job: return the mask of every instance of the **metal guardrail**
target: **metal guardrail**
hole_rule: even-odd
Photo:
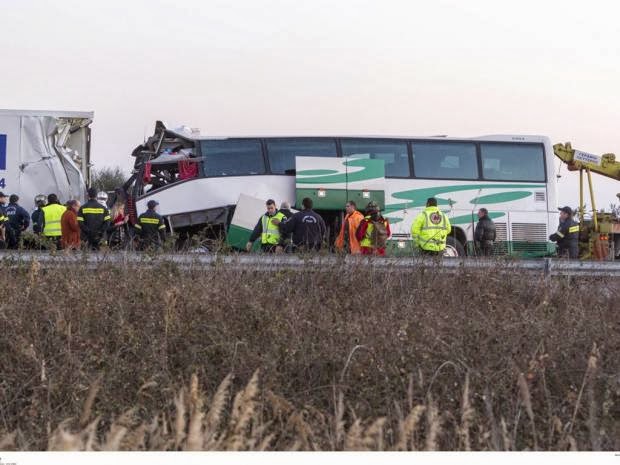
[[[151,255],[133,252],[95,253],[76,253],[70,254],[27,251],[14,253],[3,250],[0,254],[0,262],[4,268],[19,266],[34,261],[44,266],[65,266],[84,264],[91,268],[106,264],[138,264],[146,266],[156,266],[162,263],[174,263],[183,268],[226,266],[241,269],[266,270],[295,269],[305,269],[312,268],[318,270],[340,267],[346,268],[363,266],[383,269],[390,271],[420,268],[436,268],[451,272],[458,272],[462,270],[487,270],[496,272],[517,273],[521,272],[538,273],[543,276],[597,276],[620,277],[620,262],[585,261],[553,259],[549,258],[520,260],[509,258],[490,259],[474,258],[392,257],[375,257],[324,255],[269,255],[247,254],[163,254]]]

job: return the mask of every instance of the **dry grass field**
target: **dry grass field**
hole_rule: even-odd
[[[482,271],[447,274],[424,268],[410,270],[330,268],[289,271],[239,271],[223,265],[186,271],[166,262],[153,266],[121,265],[43,267],[34,261],[0,274],[0,450],[605,450],[620,449],[620,279],[556,278]]]

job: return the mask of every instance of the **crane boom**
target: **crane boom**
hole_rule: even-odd
[[[608,153],[601,155],[597,155],[573,149],[570,142],[563,144],[555,144],[553,148],[555,155],[565,163],[567,164],[569,171],[578,171],[584,169],[620,181],[620,161],[616,161],[616,156],[612,153]]]

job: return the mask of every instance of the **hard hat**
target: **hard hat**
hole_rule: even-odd
[[[102,191],[101,191],[97,193],[97,200],[105,203],[108,199],[108,195],[106,192]]]
[[[36,206],[42,205],[42,206],[47,204],[47,196],[43,194],[39,194],[35,196],[34,201]]]
[[[377,202],[375,201],[371,201],[367,204],[366,209],[368,211],[377,211],[379,210],[379,206]]]

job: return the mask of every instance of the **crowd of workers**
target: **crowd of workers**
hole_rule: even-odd
[[[319,250],[324,242],[326,231],[325,221],[312,209],[313,205],[311,198],[304,198],[302,202],[302,210],[294,214],[290,210],[290,205],[284,202],[278,211],[275,201],[270,199],[266,203],[266,213],[259,218],[246,246],[247,251],[253,250],[255,241],[260,240],[260,249],[267,253],[278,253],[299,250]],[[360,212],[354,201],[348,201],[345,205],[345,215],[335,242],[336,249],[342,252],[353,254],[385,256],[387,242],[391,235],[389,220],[381,215],[379,205],[373,201],[369,202],[364,209],[364,215]],[[442,255],[445,250],[448,236],[451,230],[451,225],[447,215],[439,209],[435,198],[429,198],[426,203],[426,207],[415,219],[411,227],[411,234],[414,245],[419,252],[426,255]],[[479,212],[480,219],[475,232],[476,240],[480,245],[480,254],[491,255],[495,238],[495,225],[489,217],[486,209],[482,208]]]
[[[267,253],[279,253],[303,250],[319,250],[324,242],[326,231],[325,221],[312,209],[313,205],[311,198],[304,198],[302,202],[303,210],[293,214],[289,203],[283,202],[279,211],[273,199],[266,201],[266,212],[258,220],[246,245],[246,250],[251,251],[256,241],[260,238],[260,251]],[[387,242],[391,235],[389,220],[382,216],[378,204],[372,201],[367,204],[362,215],[354,201],[349,201],[345,204],[344,218],[334,244],[338,251],[353,254],[385,256]],[[438,207],[437,199],[429,198],[426,202],[426,208],[416,216],[411,227],[411,236],[414,247],[421,255],[443,255],[451,229],[449,218]],[[578,258],[578,238],[579,226],[572,218],[573,211],[568,207],[562,207],[560,211],[560,224],[557,232],[550,236],[550,240],[557,242],[559,257]],[[496,227],[486,208],[480,208],[477,213],[478,219],[474,232],[474,244],[476,256],[492,256],[496,239]]]
[[[138,248],[143,250],[160,248],[165,239],[166,226],[163,218],[157,211],[158,201],[150,200],[147,204],[147,210],[139,216],[133,228],[129,228],[129,215],[125,213],[125,201],[122,190],[118,189],[110,211],[107,205],[107,195],[92,188],[88,190],[88,201],[81,206],[79,200],[70,200],[62,206],[56,194],[40,195],[35,199],[36,209],[31,215],[19,204],[19,197],[14,194],[8,197],[0,191],[0,248],[16,249],[21,247],[23,233],[31,224],[35,234],[44,238],[42,248],[77,249],[84,247],[98,251],[103,241],[113,249],[124,248],[138,238]],[[288,202],[283,202],[279,211],[274,200],[266,201],[266,212],[258,220],[246,245],[246,250],[250,252],[259,238],[261,252],[278,253],[298,251],[319,251],[325,242],[327,230],[324,219],[313,209],[312,198],[303,198],[301,211],[293,213]],[[391,233],[389,220],[382,216],[378,203],[372,201],[367,204],[362,215],[354,201],[347,201],[344,218],[334,244],[338,251],[353,254],[384,256]],[[428,198],[425,209],[416,216],[411,227],[411,235],[415,249],[424,255],[443,255],[451,229],[449,218],[438,208],[437,199]],[[557,231],[548,238],[557,243],[559,257],[578,258],[578,246],[579,224],[572,219],[573,211],[569,206],[560,209],[560,223]],[[478,222],[473,232],[476,255],[492,256],[496,239],[496,228],[485,207],[478,210]]]
[[[32,224],[32,231],[38,238],[38,247],[46,249],[64,249],[75,250],[85,247],[91,250],[99,250],[102,243],[106,243],[113,249],[122,249],[133,243],[136,238],[138,249],[159,249],[165,239],[165,225],[163,217],[157,213],[158,201],[152,200],[147,203],[147,211],[141,214],[131,229],[129,225],[129,216],[125,211],[125,202],[122,190],[118,190],[110,210],[107,205],[108,195],[104,192],[99,192],[91,187],[88,191],[88,201],[81,205],[78,200],[73,199],[61,204],[56,194],[40,195],[35,198],[36,209],[30,214],[19,204],[19,196],[13,193],[9,198],[6,206],[7,196],[0,191],[0,248],[17,249],[23,247],[23,234]]]

